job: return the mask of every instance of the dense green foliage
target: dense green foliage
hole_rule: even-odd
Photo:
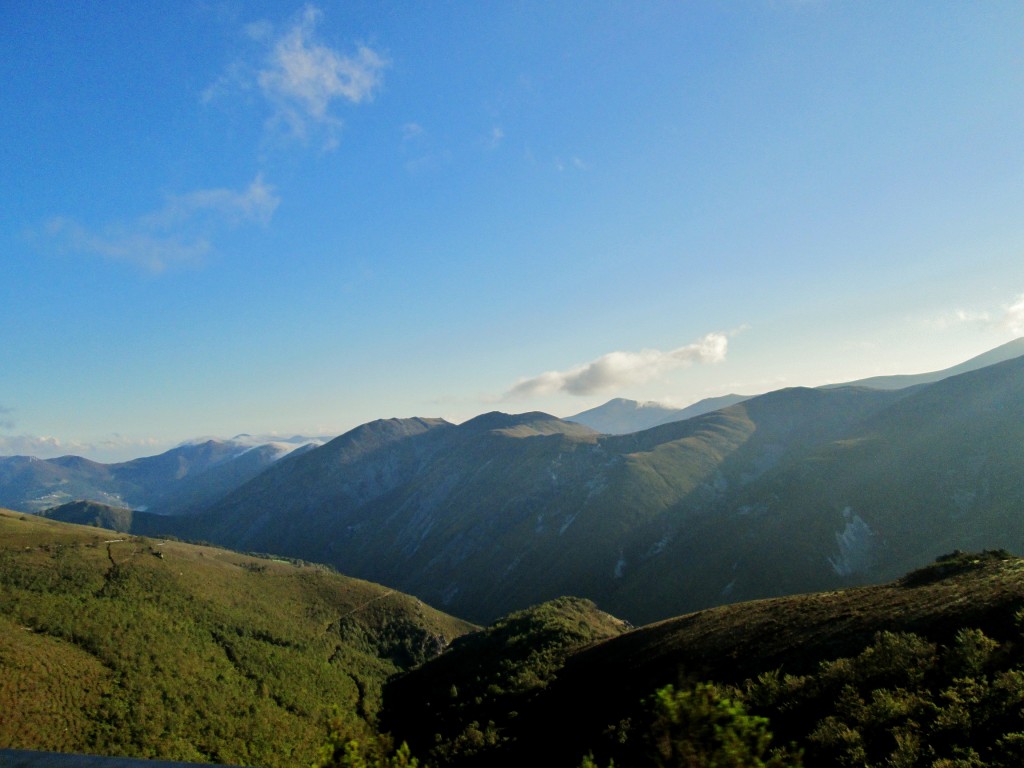
[[[578,601],[559,600],[507,618],[486,631],[460,639],[447,653],[387,684],[382,722],[417,755],[437,766],[516,766],[543,753],[547,764],[569,766],[663,766],[758,765],[955,766],[1020,764],[1024,727],[1024,639],[1020,623],[1024,601],[1024,561],[1000,550],[976,554],[955,553],[890,585],[724,606],[589,642],[569,640],[574,612],[586,606]],[[547,628],[563,639],[556,653],[522,654],[515,639],[541,650]],[[512,683],[530,669],[542,670],[538,684],[525,691]]]
[[[531,759],[564,766],[639,768],[842,766],[960,768],[1017,766],[1024,762],[1024,562],[1003,551],[948,555],[893,584],[725,606],[634,630],[584,599],[561,598],[510,615],[479,631],[384,587],[345,578],[321,566],[241,555],[209,547],[128,536],[0,512],[0,746],[262,765],[313,765],[323,768],[510,767]]]
[[[799,756],[769,749],[772,739],[767,718],[748,714],[742,702],[714,684],[704,683],[678,691],[672,685],[658,690],[652,698],[653,719],[644,736],[650,745],[653,762],[659,766],[685,766],[698,765],[710,768],[776,768],[799,765]]]
[[[431,657],[469,626],[383,587],[342,577],[326,568],[237,555],[218,549],[132,537],[0,512],[0,713],[0,744],[8,747],[273,766],[309,764],[323,740],[328,713],[334,710],[352,734],[372,734],[383,681],[403,668]]]
[[[409,740],[416,752],[439,764],[467,761],[485,763],[492,752],[499,750],[508,739],[507,730],[548,684],[573,652],[591,643],[623,633],[629,625],[596,609],[592,602],[575,598],[562,598],[504,617],[483,631],[459,638],[449,651],[415,677],[407,678],[414,686],[406,696],[406,679],[398,678],[387,685],[386,695],[390,704],[384,725],[401,724],[403,737]]]
[[[976,628],[962,628],[949,645],[936,644],[914,634],[883,632],[857,656],[823,662],[814,674],[786,675],[767,672],[748,685],[748,697],[767,713],[779,730],[799,740],[806,750],[808,762],[818,765],[857,766],[935,766],[945,768],[987,765],[1000,768],[1021,765],[1024,760],[1024,652],[1020,636],[1002,644]]]

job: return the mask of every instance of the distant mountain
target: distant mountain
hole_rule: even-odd
[[[180,514],[207,506],[285,456],[300,453],[325,442],[318,438],[292,438],[261,443],[251,436],[242,435],[230,440],[209,439],[187,443],[158,455],[112,464],[101,464],[74,455],[45,460],[24,456],[0,457],[0,506],[33,512],[77,500],[88,500],[120,507],[150,509],[162,514]]]
[[[659,425],[687,419],[741,402],[751,396],[731,394],[722,396],[703,399],[684,408],[675,408],[652,402],[640,402],[616,397],[603,405],[566,418],[567,421],[583,424],[603,434],[626,434],[644,430]]]
[[[565,418],[569,421],[579,423],[603,434],[624,434],[650,428],[664,422],[665,418],[678,412],[678,408],[670,407],[654,402],[642,402],[621,398],[615,398],[602,405]]]
[[[265,471],[200,514],[167,519],[167,532],[246,550],[275,552],[330,564],[347,573],[391,585],[478,622],[563,594],[576,594],[636,623],[717,604],[883,580],[954,548],[1004,547],[1024,551],[1024,531],[1017,510],[1024,508],[1024,357],[933,383],[894,391],[856,387],[779,390],[723,409],[627,435],[611,436],[544,414],[486,414],[457,426],[440,420],[414,419],[374,422]]]
[[[676,408],[653,402],[642,402],[621,398],[615,398],[602,405],[565,418],[565,420],[583,424],[603,434],[626,434],[643,430],[660,425],[690,418],[733,405],[748,399],[749,395],[728,394],[722,396],[703,399],[684,408]],[[948,377],[975,370],[1024,355],[1024,337],[1007,343],[950,368],[939,371],[917,374],[872,377],[855,381],[828,385],[821,388],[836,388],[846,386],[858,386],[888,390],[899,389],[925,383],[932,383]]]
[[[1024,355],[1024,337],[1009,342],[952,367],[939,371],[927,373],[904,375],[878,376],[840,384],[826,385],[825,389],[845,386],[863,386],[879,389],[899,389],[920,384],[936,382],[949,377],[976,370]]]
[[[130,509],[112,506],[90,501],[75,501],[36,513],[38,517],[79,525],[97,527],[120,532],[128,532],[132,530],[134,512]]]

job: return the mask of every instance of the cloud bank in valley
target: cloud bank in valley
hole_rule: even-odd
[[[697,342],[667,351],[647,349],[636,352],[614,351],[589,362],[563,371],[549,371],[534,377],[522,379],[506,392],[504,399],[516,400],[564,392],[573,395],[587,395],[611,391],[624,387],[649,381],[671,370],[696,364],[715,363],[725,360],[728,344],[726,333],[708,333]]]

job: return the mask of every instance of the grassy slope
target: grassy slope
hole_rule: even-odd
[[[132,530],[136,514],[133,510],[121,507],[116,507],[92,501],[81,500],[65,504],[36,513],[41,517],[74,524],[103,528],[121,532],[127,532]]]
[[[325,735],[324,718],[335,705],[357,730],[376,715],[384,679],[434,654],[471,626],[381,586],[347,578],[320,567],[250,557],[212,548],[128,536],[0,511],[0,713],[0,743],[7,747],[267,765],[308,764]]]

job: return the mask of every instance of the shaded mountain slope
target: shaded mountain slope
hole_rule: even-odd
[[[586,428],[542,414],[487,414],[458,426],[421,420],[372,423],[261,475],[203,514],[169,522],[175,534],[249,550],[272,551],[331,563],[344,571],[409,590],[454,612],[481,620],[560,594],[581,594],[599,601],[610,599],[621,587],[624,572],[648,553],[653,556],[726,488],[741,487],[781,459],[841,435],[845,429],[903,395],[855,389],[831,391],[800,389],[780,392],[699,417],[624,436],[599,436]],[[675,594],[660,608],[662,617],[687,600],[686,594]]]
[[[1024,360],[1020,358],[909,390],[875,414],[865,414],[837,439],[820,441],[772,466],[751,483],[724,493],[665,546],[661,562],[641,562],[634,576],[605,607],[614,612],[629,608],[639,620],[657,618],[665,602],[659,595],[669,590],[686,591],[702,605],[890,579],[951,549],[1005,548],[1024,551],[1024,531],[1019,510],[1024,508]]]
[[[37,513],[38,517],[79,525],[97,527],[120,532],[128,532],[139,527],[138,521],[134,520],[135,511],[121,507],[115,507],[91,501],[77,501],[65,504]]]
[[[200,515],[168,519],[162,530],[186,538],[329,563],[344,572],[393,586],[479,622],[564,594],[580,595],[637,624],[717,604],[882,581],[954,548],[1024,548],[1024,530],[1017,512],[1024,500],[1024,356],[927,385],[891,390],[854,387],[779,390],[700,416],[625,435],[604,435],[545,414],[485,414],[458,426],[439,420],[410,419],[373,422],[264,472]]]

